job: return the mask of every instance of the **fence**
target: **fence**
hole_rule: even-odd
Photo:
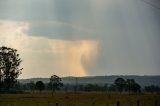
[[[158,105],[158,100],[155,100],[154,104],[153,102],[153,106],[159,106],[160,106],[160,104]],[[140,104],[140,100],[137,100],[136,106],[144,106]],[[117,101],[116,104],[116,106],[124,106],[122,105],[121,105],[120,101]],[[97,103],[96,105],[94,101],[91,106],[99,106]],[[56,106],[63,106],[58,103],[56,103]],[[109,106],[108,104],[107,106]]]

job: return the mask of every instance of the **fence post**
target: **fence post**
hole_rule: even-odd
[[[117,106],[120,106],[120,102],[118,100],[117,102]]]
[[[58,103],[56,103],[56,106],[58,106]]]
[[[138,99],[137,101],[137,106],[141,105],[140,104],[140,101]]]
[[[95,106],[95,102],[93,102],[93,106]]]
[[[155,100],[155,106],[158,106],[158,102],[159,101]]]

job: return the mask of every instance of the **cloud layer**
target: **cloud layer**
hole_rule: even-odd
[[[85,69],[84,64],[86,65],[89,64],[96,59],[97,52],[98,46],[98,41],[88,40],[75,40],[77,41],[61,40],[49,39],[45,37],[36,37],[30,36],[26,33],[29,29],[30,28],[29,23],[23,22],[5,21],[1,20],[0,23],[0,40],[1,38],[0,45],[4,45],[18,49],[18,51],[23,61],[22,66],[24,69],[23,73],[20,78],[31,77],[48,77],[53,74],[55,74],[63,76],[83,76],[87,74],[87,70]]]
[[[80,71],[79,75],[100,75],[125,74],[148,75],[155,75],[160,74],[160,47],[159,49],[160,41],[160,9],[159,11],[160,4],[160,0],[66,0],[4,0],[0,0],[0,20],[10,20],[5,22],[6,27],[1,28],[1,33],[3,37],[2,43],[6,42],[6,45],[17,46],[15,47],[26,52],[21,54],[28,54],[23,56],[27,65],[25,69],[30,70],[36,66],[37,69],[32,72],[46,76],[52,72],[52,71],[43,72],[51,69],[58,73],[63,73],[67,76],[76,71],[70,71],[71,69],[76,70],[80,69],[86,71]],[[63,70],[60,66],[62,63],[67,68]],[[26,60],[32,58],[34,65],[32,65],[30,61]],[[30,71],[25,71],[27,76],[29,76]],[[47,61],[54,64],[45,64],[45,61]],[[39,64],[45,68],[37,68]],[[76,63],[80,65],[74,65],[71,63]],[[54,60],[58,62],[58,66],[54,61]],[[15,36],[8,36],[10,35],[17,35]],[[18,26],[24,26],[22,27],[16,27]],[[35,71],[40,70],[42,71]]]

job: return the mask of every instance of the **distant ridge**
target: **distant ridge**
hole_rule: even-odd
[[[78,84],[86,84],[90,83],[102,85],[100,84],[113,84],[115,79],[119,77],[126,79],[136,79],[134,80],[142,86],[152,85],[156,85],[160,86],[160,75],[146,75],[142,76],[132,75],[112,75],[110,76],[92,76],[78,77],[68,76],[70,77],[62,77],[62,82],[65,84],[75,84],[75,80],[77,77],[78,82]],[[22,83],[27,83],[31,81],[34,81],[35,82],[40,80],[44,82],[44,83],[48,83],[49,82],[49,78],[32,78],[28,79],[19,79],[19,82]]]

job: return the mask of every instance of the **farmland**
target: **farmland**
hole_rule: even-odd
[[[62,92],[55,93],[52,95],[51,93],[43,92],[41,93],[35,93],[17,94],[0,94],[0,106],[117,106],[117,103],[119,100],[120,106],[137,106],[137,102],[139,101],[139,106],[157,106],[155,105],[160,106],[160,94],[135,94],[119,93],[115,93],[89,92],[80,92],[75,94],[75,93],[70,92],[66,93]]]

